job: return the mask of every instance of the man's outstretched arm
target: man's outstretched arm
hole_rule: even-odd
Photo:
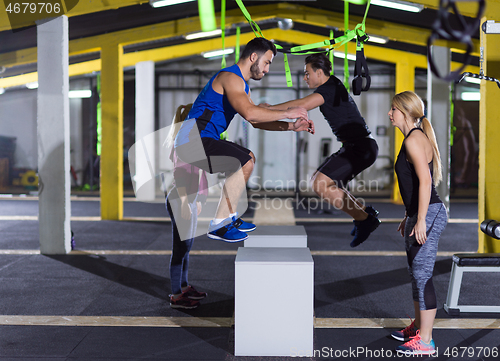
[[[253,124],[271,122],[283,119],[294,119],[301,118],[308,119],[307,110],[302,107],[293,107],[283,110],[274,110],[256,106],[251,100],[244,90],[244,81],[238,76],[232,73],[224,72],[219,75],[218,79],[224,90],[224,93],[235,110],[246,120]]]
[[[306,131],[312,134],[315,133],[313,120],[308,119],[300,118],[293,122],[277,121],[271,122],[252,124],[254,128],[266,130],[271,131],[296,131],[294,132]]]

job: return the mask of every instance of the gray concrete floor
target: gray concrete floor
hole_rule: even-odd
[[[205,236],[196,238],[193,251],[207,250],[217,251],[210,255],[193,254],[190,258],[190,283],[210,294],[198,309],[190,311],[173,310],[169,306],[170,281],[168,272],[169,256],[164,254],[141,255],[137,253],[123,254],[46,256],[27,252],[38,249],[38,220],[15,220],[12,216],[36,216],[38,212],[37,200],[0,199],[0,360],[140,360],[147,359],[172,360],[288,360],[288,357],[234,357],[234,329],[230,327],[202,327],[100,326],[100,320],[111,315],[119,319],[164,317],[169,318],[232,318],[234,310],[234,253],[225,255],[218,251],[236,251],[239,245],[210,240]],[[362,253],[358,255],[315,255],[315,317],[331,319],[404,319],[413,316],[410,285],[404,256],[375,256]],[[94,250],[167,251],[171,249],[170,222],[106,221],[71,221],[78,250]],[[296,355],[313,355],[304,359],[372,360],[398,358],[389,354],[399,343],[388,336],[393,329],[381,328],[331,328],[314,329],[314,350],[295,350]],[[434,330],[439,360],[493,360],[492,351],[500,349],[499,314],[463,314],[456,318],[458,327]],[[351,222],[308,222],[309,218],[346,218],[335,211],[295,209],[296,224],[305,226],[311,251],[349,251]],[[478,274],[465,275],[460,302],[476,304],[499,304],[500,274]],[[439,252],[474,252],[477,248],[477,222],[449,222],[440,241]],[[404,251],[403,241],[396,231],[397,223],[384,222],[365,243],[354,250],[363,252],[378,251]],[[436,263],[434,281],[438,297],[438,319],[452,319],[443,309],[451,268],[451,256],[439,256]],[[167,217],[162,203],[153,204],[125,202],[125,216],[130,217]],[[72,202],[72,216],[99,216],[99,202],[82,200]],[[477,218],[477,204],[453,202],[450,210],[451,218]],[[374,199],[371,203],[381,211],[380,218],[395,218],[405,214],[402,207]],[[60,316],[68,318],[88,316],[98,326],[73,326],[49,325],[53,320]],[[255,308],[287,301],[287,294],[262,295],[262,303]],[[469,328],[472,320],[491,320],[492,328]]]

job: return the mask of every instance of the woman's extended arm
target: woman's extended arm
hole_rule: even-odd
[[[258,106],[264,107],[268,109],[275,110],[286,110],[291,107],[300,107],[304,108],[308,111],[315,108],[321,106],[324,102],[323,96],[317,93],[313,93],[303,98],[298,99],[289,101],[279,104],[273,105],[261,104]]]

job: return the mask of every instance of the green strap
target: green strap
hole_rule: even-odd
[[[358,36],[358,37],[366,35],[364,31],[366,18],[370,1],[368,0],[367,5],[362,23],[357,25],[354,30],[348,30],[348,17],[347,19],[345,35],[333,39],[333,36],[321,42],[293,47],[288,50],[281,51],[283,52],[292,53],[301,53],[298,55],[304,55],[325,52],[325,50],[321,50],[309,51],[311,50],[327,46],[332,46],[335,48],[345,44]],[[251,16],[241,0],[235,0],[245,18],[252,28],[256,37],[264,37],[260,28],[251,18]],[[277,49],[281,50],[284,48],[275,43]],[[348,10],[348,2],[345,2],[345,6]]]
[[[349,78],[348,57],[347,59],[348,53],[348,45],[346,41],[344,51],[344,85],[347,90],[348,94],[350,90],[349,82]],[[349,24],[349,4],[346,0],[344,3],[344,21],[345,33],[347,36]]]
[[[250,25],[256,36],[257,37],[264,37],[258,24],[254,22],[251,18],[251,16],[244,5],[242,1],[243,0],[235,0],[243,14],[245,18]]]
[[[366,6],[365,12],[361,25],[362,23],[362,31],[365,32],[365,23],[369,8],[371,0],[368,0]]]
[[[292,53],[298,52],[302,52],[310,50],[319,48],[320,47],[328,46],[332,45],[329,39],[323,40],[325,41],[310,44],[292,47],[289,51]]]
[[[226,57],[224,52],[225,48],[225,24],[226,4],[226,0],[221,0],[221,34],[222,46],[223,54],[221,64],[221,69],[225,68],[226,66]]]
[[[333,49],[345,45],[345,71],[344,69],[345,84],[348,91],[349,91],[349,86],[348,82],[349,75],[347,55],[348,53],[348,42],[357,37],[358,39],[363,38],[362,42],[366,41],[367,37],[365,33],[365,21],[367,16],[370,0],[367,0],[367,6],[362,23],[357,25],[354,30],[348,30],[348,2],[345,0],[345,34],[337,38],[333,39],[333,31],[330,32],[330,38],[320,42],[293,47],[289,49],[285,49],[280,44],[275,44],[277,49],[284,54],[284,61],[286,77],[288,86],[292,86],[292,78],[289,66],[287,54],[298,55],[305,55],[319,53],[330,52],[330,60],[332,64],[332,75],[333,73]],[[235,0],[245,18],[250,25],[256,37],[264,37],[260,28],[256,22],[252,20],[250,14],[244,5],[242,0]],[[322,48],[328,46],[329,50],[318,50],[318,48]],[[239,60],[239,52],[237,57]]]
[[[236,64],[239,60],[240,54],[240,26],[236,27],[236,35],[235,52],[235,62]]]
[[[454,144],[454,135],[457,129],[454,125],[454,104],[453,97],[455,85],[454,82],[451,82],[450,99],[450,146],[451,148]]]
[[[284,59],[286,78],[288,88],[289,87],[293,87],[293,85],[291,73],[288,61],[288,58],[286,53],[284,53]]]
[[[334,63],[333,50],[332,46],[330,46],[329,55],[329,59],[332,67],[331,70],[331,74],[329,75],[334,75]],[[333,39],[334,37],[334,32],[332,28],[330,31],[330,39]]]
[[[213,0],[198,0],[199,15],[201,24],[202,31],[212,31],[217,28],[216,24],[214,7]]]

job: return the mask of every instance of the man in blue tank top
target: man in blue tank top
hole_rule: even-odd
[[[273,42],[263,38],[255,38],[246,45],[237,64],[221,70],[211,78],[194,103],[175,140],[175,146],[178,157],[185,162],[211,173],[224,173],[227,177],[214,220],[210,223],[208,237],[232,243],[242,241],[248,237],[246,233],[255,230],[255,225],[243,221],[237,216],[236,209],[238,201],[253,170],[255,157],[251,151],[235,143],[220,139],[220,134],[226,130],[235,114],[239,114],[256,128],[275,131],[305,131],[314,132],[314,125],[308,118],[306,109],[299,107],[292,107],[285,110],[270,110],[255,105],[251,99],[249,87],[247,83],[248,79],[261,80],[268,71],[276,52]],[[296,119],[296,122],[285,122],[280,119]]]

